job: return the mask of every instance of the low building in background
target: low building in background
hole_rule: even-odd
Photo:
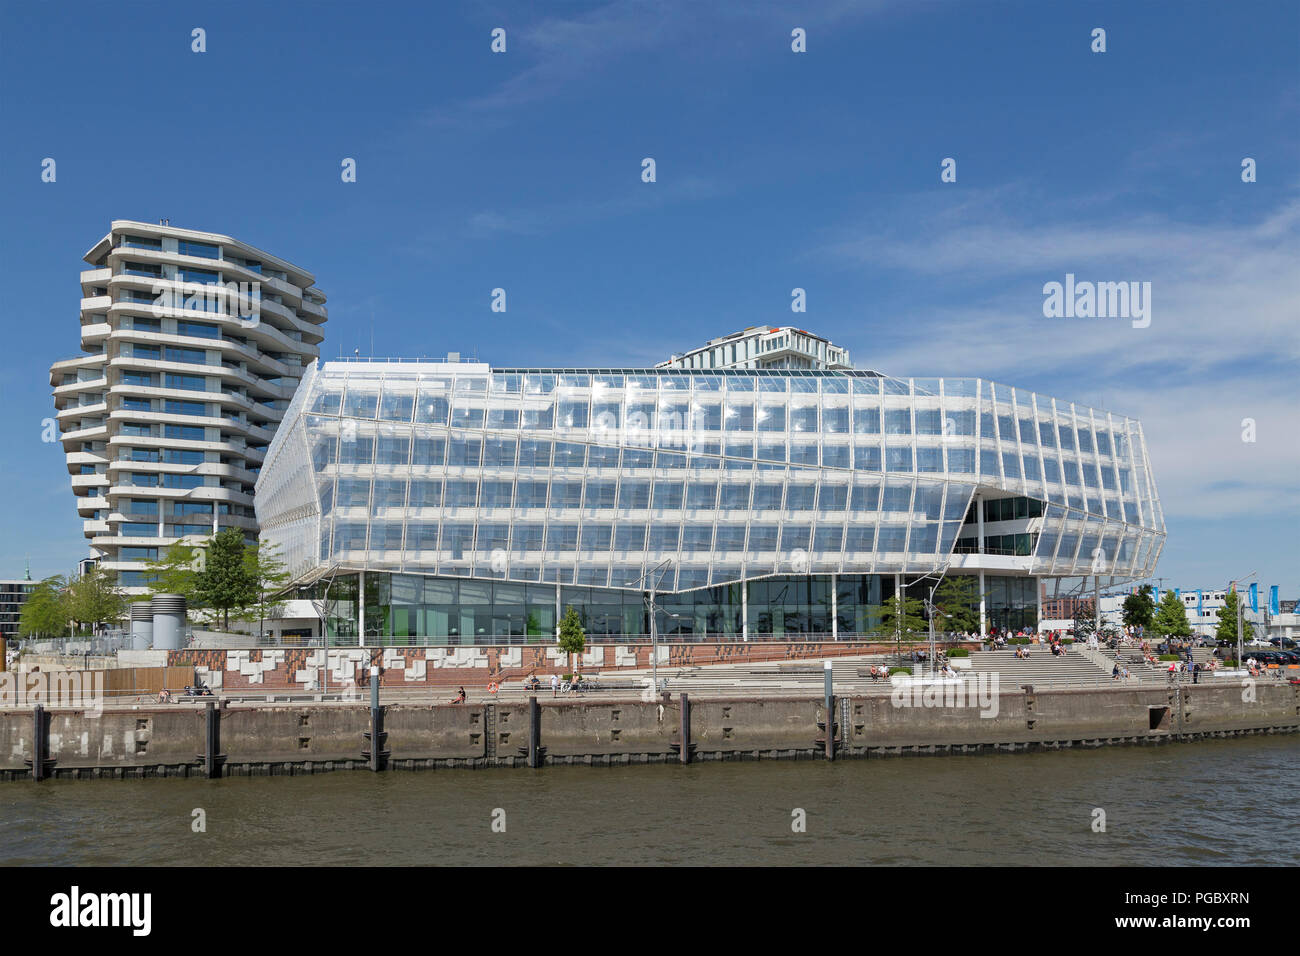
[[[1228,593],[1226,588],[1174,588],[1183,605],[1193,636],[1214,637],[1219,623],[1219,615]],[[1267,606],[1267,595],[1257,595],[1258,610],[1252,611],[1249,600],[1249,586],[1238,586],[1237,590],[1243,611],[1243,621],[1250,621],[1262,637],[1263,631],[1272,620],[1280,621],[1288,615],[1271,615]],[[1123,603],[1131,591],[1118,594],[1104,595],[1101,600],[1101,614],[1104,622],[1116,627],[1122,626]],[[1158,606],[1165,592],[1152,585],[1153,598]],[[1268,637],[1285,636],[1290,637],[1295,635],[1274,633],[1270,630]]]
[[[31,580],[29,575],[28,578],[13,580],[0,580],[0,636],[11,642],[17,638],[22,607],[28,596],[38,583]]]
[[[706,370],[735,369],[853,369],[848,351],[813,333],[792,327],[755,326],[709,341],[706,345],[672,357],[655,367]]]

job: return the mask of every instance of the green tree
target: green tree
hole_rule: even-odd
[[[72,580],[66,590],[66,607],[73,622],[90,625],[117,622],[125,615],[128,603],[124,594],[115,584],[112,575],[96,566],[92,566],[81,576]]]
[[[225,528],[212,537],[207,546],[203,570],[198,573],[194,595],[197,605],[214,610],[224,629],[228,629],[231,612],[237,617],[257,601],[256,586],[245,557],[244,533],[238,528]]]
[[[151,594],[177,594],[185,598],[188,605],[195,606],[199,575],[207,558],[203,546],[176,542],[167,548],[160,559],[146,561],[146,577]]]
[[[569,671],[573,673],[573,655],[582,653],[585,648],[585,632],[578,614],[574,607],[568,606],[560,624],[559,645],[569,656]]]
[[[1186,610],[1181,598],[1172,590],[1168,590],[1161,601],[1153,621],[1152,627],[1157,635],[1169,637],[1189,637],[1191,633],[1191,628],[1186,616]]]
[[[1122,620],[1125,626],[1132,627],[1140,627],[1146,630],[1151,629],[1156,611],[1156,605],[1152,595],[1152,587],[1144,584],[1137,592],[1129,595],[1125,598],[1122,608]]]
[[[283,561],[279,559],[277,547],[267,540],[261,539],[256,549],[246,548],[244,554],[245,563],[252,582],[254,597],[252,606],[258,615],[260,636],[266,619],[280,615],[284,607],[284,592],[290,576]]]
[[[1073,623],[1074,636],[1076,640],[1087,641],[1093,634],[1096,622],[1095,615],[1095,606],[1092,600],[1077,602]]]
[[[886,601],[881,608],[881,616],[875,630],[880,636],[893,636],[897,644],[901,644],[904,632],[928,631],[928,624],[923,615],[924,604],[921,600],[907,597],[900,591]]]
[[[1230,588],[1226,593],[1224,603],[1218,614],[1218,622],[1216,630],[1216,639],[1230,641],[1235,645],[1237,638],[1237,619],[1238,609],[1241,604],[1240,596],[1235,589]],[[1243,612],[1242,623],[1242,639],[1243,643],[1253,639],[1253,626],[1245,617]]]
[[[48,637],[61,636],[66,633],[71,616],[68,609],[66,597],[66,580],[61,576],[55,575],[42,580],[29,594],[20,611],[18,634],[23,637]]]
[[[936,629],[941,631],[948,630],[963,632],[979,632],[979,604],[978,579],[972,575],[955,575],[945,578],[936,589],[933,602],[939,609],[940,616],[936,622]]]

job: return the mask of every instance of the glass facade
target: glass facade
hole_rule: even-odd
[[[365,643],[398,646],[406,644],[450,644],[552,643],[558,619],[569,606],[578,612],[589,640],[596,642],[644,642],[650,640],[648,593],[634,590],[471,580],[371,571],[364,578]],[[661,639],[693,641],[811,637],[850,639],[871,635],[879,625],[883,604],[895,595],[898,579],[893,575],[792,575],[656,595],[656,627]],[[331,638],[348,644],[358,639],[360,575],[352,572],[302,587],[296,596],[323,605]],[[1037,624],[1035,581],[1029,578],[986,575],[985,592],[990,624],[1016,629]],[[908,597],[924,598],[933,580],[902,579]]]
[[[1026,579],[1097,573],[1116,583],[1151,573],[1163,543],[1164,526],[1139,424],[1133,420],[979,379],[896,379],[859,371],[619,369],[493,369],[477,363],[341,362],[308,366],[259,476],[255,501],[260,525],[302,582],[333,569],[372,571],[419,598],[375,602],[376,628],[388,635],[525,635],[554,627],[554,584],[574,591],[591,633],[627,633],[651,574],[667,613],[662,633],[856,633],[867,629],[868,609],[892,592],[894,577],[980,569]],[[975,533],[976,498],[990,527],[983,548],[956,544]],[[747,618],[727,590],[746,580],[751,603]],[[552,585],[550,604],[530,598],[533,586]],[[831,627],[832,603],[843,620]]]

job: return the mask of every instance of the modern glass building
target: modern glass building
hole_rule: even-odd
[[[81,273],[80,340],[82,355],[55,363],[50,372],[59,429],[79,513],[96,559],[130,593],[144,592],[146,563],[179,539],[205,537],[224,527],[240,527],[251,541],[256,533],[253,491],[267,446],[295,390],[305,364],[317,357],[327,314],[312,274],[264,251],[225,235],[120,219],[83,257],[91,267]]]
[[[985,624],[1015,627],[1036,623],[1041,582],[1099,578],[1105,587],[1151,574],[1163,545],[1164,525],[1140,425],[1133,419],[980,379],[893,378],[858,370],[529,369],[454,362],[360,361],[310,364],[266,456],[255,499],[262,534],[277,544],[304,593],[325,597],[332,635],[351,643],[481,643],[552,639],[561,609],[574,606],[594,639],[636,639],[648,632],[646,590],[656,587],[660,634],[742,640],[781,636],[844,639],[870,631],[884,602],[901,588],[917,594],[944,574],[978,575]]]
[[[18,580],[0,580],[0,637],[10,641],[15,640],[18,635],[22,606],[37,584],[28,578]]]

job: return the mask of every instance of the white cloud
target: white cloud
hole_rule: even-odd
[[[723,195],[728,189],[698,177],[684,176],[667,183],[656,183],[652,187],[634,188],[619,195],[597,198],[576,197],[570,200],[537,207],[512,209],[508,211],[484,210],[472,215],[466,224],[471,238],[493,238],[500,235],[537,235],[575,224],[606,219],[663,206],[670,203],[703,200]]]
[[[895,331],[871,343],[870,366],[895,375],[978,375],[1136,417],[1142,422],[1166,514],[1211,517],[1244,514],[1294,516],[1300,512],[1300,459],[1295,385],[1300,347],[1300,200],[1291,199],[1274,213],[1252,223],[1185,223],[1158,216],[1084,220],[1077,215],[1049,221],[1059,208],[1009,215],[1006,195],[997,191],[968,198],[958,208],[897,216],[912,229],[906,236],[879,230],[831,244],[819,251],[834,261],[905,274],[905,280],[925,284],[929,301],[969,296],[969,302],[937,309],[929,305],[893,312],[888,323]],[[1151,327],[1137,330],[1125,319],[1047,319],[1042,316],[1042,283],[1062,280],[1067,272],[1096,281],[1136,280],[1152,282]],[[1258,441],[1241,442],[1242,418],[1257,420]],[[922,209],[934,200],[914,200]]]
[[[760,43],[723,42],[728,33],[742,29],[750,42],[756,33],[770,35],[773,49],[788,49],[790,29],[797,24],[809,29],[829,26],[892,9],[911,11],[910,0],[824,0],[803,5],[795,16],[780,0],[752,0],[736,5],[701,4],[692,0],[614,0],[573,17],[546,17],[538,22],[515,26],[507,21],[507,52],[499,55],[511,66],[517,62],[530,64],[501,82],[494,90],[427,116],[424,121],[442,125],[468,121],[480,124],[492,117],[546,100],[569,88],[594,83],[606,65],[647,51],[676,50],[697,47],[714,58],[738,49],[762,50]]]

